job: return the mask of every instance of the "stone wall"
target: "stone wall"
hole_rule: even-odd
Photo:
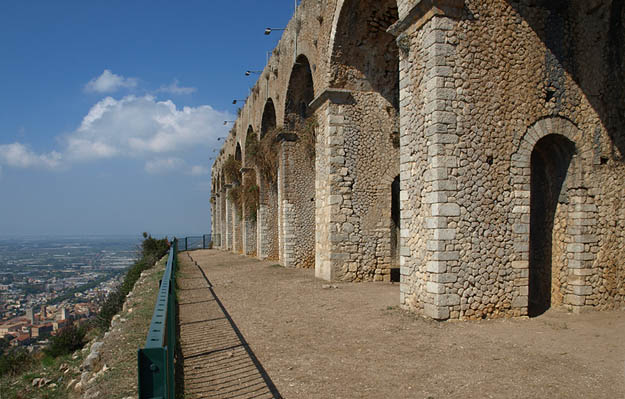
[[[279,145],[280,177],[277,188],[263,183],[257,219],[257,257],[274,257],[287,266],[308,267],[314,250],[315,276],[329,280],[390,280],[395,255],[399,250],[401,306],[435,319],[467,319],[540,314],[553,305],[576,311],[611,308],[625,305],[625,212],[623,208],[625,155],[625,6],[620,1],[466,0],[403,0],[397,1],[303,0],[248,99],[234,128],[213,168],[213,186],[219,189],[223,161],[245,142],[247,131],[260,131],[267,122],[267,105],[271,99],[275,125],[289,130],[290,114],[314,115],[317,122],[314,165],[306,166],[297,139]],[[230,248],[223,188],[212,215],[222,220],[212,225],[223,232],[222,249]],[[400,223],[392,219],[393,181],[399,175]],[[393,242],[399,227],[399,249]]]
[[[282,142],[282,151],[284,155],[284,170],[286,170],[283,181],[283,197],[282,201],[284,241],[284,265],[290,267],[309,268],[314,267],[315,257],[315,181],[314,156],[302,141]]]

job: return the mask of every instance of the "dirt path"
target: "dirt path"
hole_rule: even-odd
[[[184,393],[186,399],[201,398],[271,398],[277,396],[275,387],[252,352],[226,310],[213,290],[211,283],[187,253],[179,254],[180,272],[177,279],[180,329],[180,337],[184,371]]]
[[[536,319],[493,320],[476,322],[440,322],[429,321],[398,309],[398,285],[379,283],[335,283],[336,288],[316,279],[312,270],[286,269],[272,264],[215,250],[203,250],[188,253],[201,267],[212,286],[212,291],[223,305],[282,396],[286,398],[534,398],[621,398],[625,397],[625,311],[594,312],[578,316],[553,310]],[[200,304],[191,312],[181,305],[181,313],[210,316],[210,305]],[[210,340],[210,330],[201,328],[195,341]],[[197,361],[196,367],[213,367],[216,371],[221,365]],[[252,398],[251,394],[236,398]]]

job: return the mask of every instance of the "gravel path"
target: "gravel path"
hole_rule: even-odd
[[[187,397],[234,397],[243,399],[258,397],[313,398],[517,398],[538,397],[561,398],[625,398],[625,311],[594,312],[578,315],[552,310],[539,318],[491,320],[475,322],[437,322],[426,320],[398,308],[399,286],[385,283],[327,283],[315,279],[313,270],[285,269],[274,264],[215,250],[202,250],[180,254],[181,268],[185,276],[178,283],[190,290],[180,292],[183,351],[185,355],[185,391],[196,394]],[[246,379],[242,384],[253,384],[259,391],[223,391],[218,375],[227,375],[231,367],[240,367]],[[231,380],[223,389],[233,389],[234,384]],[[218,349],[231,346],[231,351]]]

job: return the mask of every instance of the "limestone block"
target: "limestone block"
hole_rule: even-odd
[[[448,307],[444,306],[441,307],[430,304],[424,304],[424,311],[425,315],[434,319],[439,320],[444,320],[448,319],[450,315]]]

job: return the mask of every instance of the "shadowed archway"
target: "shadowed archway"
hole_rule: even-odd
[[[276,113],[273,101],[270,97],[266,103],[264,108],[262,117],[260,138],[262,139],[264,136],[266,134],[277,126],[276,121]]]
[[[537,316],[549,309],[552,303],[552,291],[559,288],[560,275],[554,275],[554,270],[560,270],[553,262],[559,262],[563,254],[554,249],[554,230],[555,226],[565,215],[565,210],[558,206],[567,202],[567,196],[565,183],[575,151],[574,143],[562,135],[551,134],[542,138],[536,143],[531,156],[530,230],[528,316]]]

